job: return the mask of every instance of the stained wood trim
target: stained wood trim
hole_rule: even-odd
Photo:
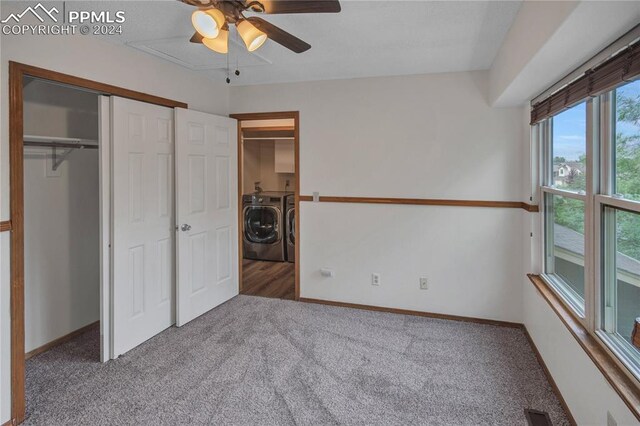
[[[299,111],[283,111],[281,112],[271,112],[249,113],[242,113],[230,114],[229,116],[240,121],[266,120],[283,119],[295,119],[295,117],[299,117]]]
[[[533,350],[538,362],[542,368],[544,373],[554,392],[564,410],[567,415],[569,421],[572,426],[578,426],[567,404],[556,383],[538,349],[530,335],[525,325],[522,326],[523,330],[526,337],[530,345]]]
[[[3,426],[12,426],[16,423],[13,422],[13,420],[10,420],[5,423],[1,425]]]
[[[630,378],[609,352],[605,348],[603,343],[587,331],[576,316],[566,306],[555,292],[544,282],[540,276],[529,274],[528,277],[543,298],[557,315],[569,331],[623,401],[639,421],[640,419],[640,387],[638,381]]]
[[[243,176],[242,172],[243,164],[242,134],[243,130],[242,125],[243,121],[285,119],[294,119],[293,135],[294,139],[295,183],[294,193],[295,201],[295,226],[297,231],[295,249],[295,301],[300,299],[300,209],[300,200],[301,202],[300,190],[300,115],[298,111],[285,111],[283,112],[270,112],[252,113],[230,114],[229,117],[238,120],[238,207],[239,226],[238,228],[239,276],[239,291],[242,292],[242,266],[243,252],[242,248],[243,234],[242,198],[243,192]],[[269,128],[279,128],[274,126]]]
[[[303,302],[358,309],[365,310],[415,316],[458,321],[470,322],[489,325],[513,328],[523,328],[523,324],[519,323],[504,321],[479,318],[453,315],[402,309],[368,305],[350,303],[310,298],[299,298],[299,301]]]
[[[49,350],[74,338],[91,330],[99,328],[100,321],[96,321],[96,322],[89,324],[56,339],[29,352],[25,354],[25,361],[33,357]]]
[[[253,131],[267,131],[271,130],[284,131],[290,131],[292,136],[295,129],[295,126],[259,126],[253,127],[244,127],[242,128],[242,132]]]
[[[12,401],[11,415],[15,424],[21,424],[25,417],[25,372],[24,329],[24,208],[23,199],[24,195],[23,178],[23,78],[25,69],[23,65],[10,61],[9,66],[9,133],[10,145],[9,149],[10,171],[10,205],[12,228],[10,243],[11,251],[11,291],[10,295],[11,325],[11,391]]]
[[[0,222],[0,232],[2,232],[11,231],[12,227],[12,224],[10,220],[8,221],[4,221]]]
[[[294,247],[295,253],[295,300],[300,300],[300,284],[301,280],[300,275],[300,266],[301,262],[300,249],[301,234],[300,217],[300,184],[301,180],[300,171],[300,115],[297,111],[292,114],[294,121],[294,160],[295,182],[294,197],[295,219],[295,243]]]
[[[390,198],[368,197],[352,197],[330,196],[319,196],[319,202],[346,203],[388,204],[393,205],[423,205],[446,206],[469,207],[500,208],[521,208],[530,212],[538,212],[538,206],[516,201],[492,201],[470,200],[423,199],[413,198]],[[307,195],[302,195],[299,200],[307,202],[313,200],[313,196]]]
[[[172,108],[178,107],[188,109],[188,104],[169,99],[112,85],[74,76],[33,66],[16,62],[10,61],[10,65],[15,67],[16,71],[24,75],[40,78],[87,89],[106,94],[113,95]]]
[[[242,134],[245,139],[258,139],[256,138],[267,139],[290,138],[294,137],[294,132],[293,128],[284,130],[280,130],[273,128],[263,128],[259,129],[251,128],[245,128],[242,130]]]
[[[238,260],[239,267],[238,280],[238,290],[241,294],[243,290],[243,236],[244,228],[243,205],[244,182],[243,171],[244,162],[242,132],[241,120],[237,119],[237,177],[238,185],[237,189],[238,195]]]
[[[11,415],[13,424],[20,424],[24,420],[26,411],[25,398],[24,306],[24,197],[23,162],[23,77],[30,76],[103,93],[168,107],[188,108],[187,104],[119,87],[11,61],[9,65],[9,155],[11,235],[10,241],[11,255],[10,277],[11,357]]]

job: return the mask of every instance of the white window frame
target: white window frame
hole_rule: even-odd
[[[593,278],[592,270],[594,270],[589,241],[592,237],[592,217],[589,213],[590,202],[593,198],[594,166],[594,148],[597,142],[597,136],[593,130],[595,126],[589,125],[591,116],[593,121],[594,111],[598,110],[599,100],[594,98],[585,100],[587,125],[585,138],[586,142],[586,191],[573,191],[557,188],[554,181],[553,170],[553,158],[552,143],[553,125],[552,118],[546,119],[535,126],[540,150],[540,179],[539,179],[541,214],[541,228],[543,235],[541,247],[542,271],[541,278],[559,295],[561,299],[577,316],[582,325],[589,329],[588,324],[589,312],[593,310],[593,295],[589,284]],[[553,273],[546,273],[550,263],[554,261],[548,257],[546,248],[549,241],[553,241],[553,229],[547,226],[547,194],[580,200],[584,205],[585,224],[584,261],[585,290],[584,299],[574,291],[563,280]]]
[[[607,347],[637,379],[640,379],[640,352],[629,348],[629,343],[616,333],[616,306],[610,306],[611,312],[602,314],[607,308],[605,304],[607,298],[615,300],[615,295],[607,294],[607,290],[615,290],[615,286],[611,289],[607,289],[607,280],[615,282],[617,278],[615,269],[604,267],[607,261],[606,257],[615,256],[615,220],[612,211],[607,211],[605,207],[640,214],[640,202],[626,199],[614,193],[615,179],[615,127],[616,117],[615,104],[612,91],[601,96],[601,134],[600,155],[603,160],[600,167],[601,179],[600,193],[594,196],[594,203],[595,225],[600,232],[596,232],[594,257],[597,261],[597,308],[594,314],[595,333]]]
[[[577,318],[591,335],[595,336],[608,353],[613,355],[617,363],[625,367],[631,377],[640,380],[640,352],[630,348],[628,342],[615,332],[615,310],[603,318],[605,291],[605,256],[616,255],[610,240],[615,239],[615,223],[605,209],[607,207],[640,214],[640,201],[628,200],[614,194],[615,174],[614,154],[615,146],[615,104],[612,91],[586,100],[587,125],[586,130],[586,170],[587,174],[585,191],[576,192],[556,188],[553,181],[552,136],[552,119],[545,119],[532,127],[533,143],[538,143],[538,200],[541,207],[540,222],[542,233],[539,251],[542,261],[542,272],[541,277],[558,295],[567,308],[575,313]],[[547,242],[554,237],[546,226],[547,216],[546,194],[556,195],[583,201],[585,206],[585,253],[584,257],[585,277],[584,310],[576,301],[567,284],[553,274],[546,274],[548,260],[546,250]],[[615,280],[615,269],[609,268],[610,280]],[[605,232],[606,225],[611,228]]]

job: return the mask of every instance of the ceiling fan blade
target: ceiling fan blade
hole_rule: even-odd
[[[210,6],[212,5],[210,0],[177,0],[188,5],[199,7],[205,7]]]
[[[189,41],[192,43],[202,43],[203,37],[202,35],[201,35],[196,31]]]
[[[337,13],[341,11],[341,6],[338,0],[260,0],[267,14],[279,14],[302,13]]]
[[[311,48],[309,44],[259,17],[249,17],[247,20],[253,24],[257,28],[267,34],[268,38],[297,53],[301,53]]]

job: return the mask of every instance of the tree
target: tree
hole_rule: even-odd
[[[618,93],[616,97],[617,115],[618,122],[626,123],[635,127],[635,132],[629,133],[630,132],[623,133],[619,131],[616,134],[616,192],[623,195],[627,198],[640,200],[640,96],[631,97]]]
[[[616,93],[616,104],[617,122],[626,124],[626,132],[617,131],[615,143],[616,193],[622,194],[626,198],[640,201],[640,96],[628,96],[618,89]],[[618,211],[616,216],[617,251],[636,259],[640,260],[640,215]]]

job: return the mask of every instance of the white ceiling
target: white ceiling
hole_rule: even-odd
[[[178,1],[67,2],[68,8],[90,10],[126,10],[126,19],[121,36],[104,36],[105,40],[126,45],[177,63],[218,80],[225,80],[228,58],[233,72],[237,60],[241,73],[240,77],[232,76],[232,84],[240,85],[378,76],[417,74],[489,69],[520,7],[520,0],[508,1],[395,1],[341,0],[342,12],[338,14],[269,15],[264,18],[311,44],[312,48],[305,53],[296,54],[270,40],[254,54],[249,54],[241,43],[231,43],[229,56],[216,54],[205,47],[187,42],[193,33],[190,17],[193,8]]]

